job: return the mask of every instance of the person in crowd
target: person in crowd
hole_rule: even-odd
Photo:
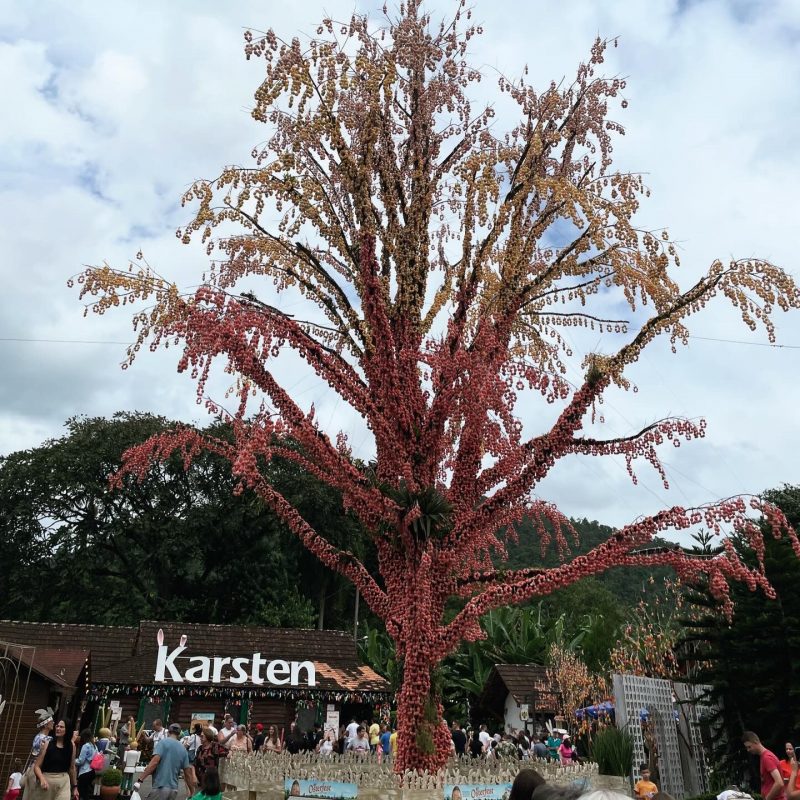
[[[398,733],[397,729],[393,729],[391,733],[390,738],[390,753],[392,759],[396,759],[397,755],[398,745]]]
[[[117,743],[117,753],[118,757],[122,762],[126,750],[129,746],[132,737],[135,736],[135,720],[133,716],[128,716],[125,722],[118,728]]]
[[[237,728],[234,722],[233,718],[230,714],[226,714],[224,720],[223,726],[219,731],[217,738],[219,743],[227,748],[230,748],[230,744],[237,733]]]
[[[389,757],[391,753],[391,733],[387,724],[383,723],[381,726],[380,745],[384,759],[385,758]]]
[[[656,784],[651,781],[651,774],[648,764],[642,764],[639,771],[641,776],[641,780],[637,781],[634,787],[634,795],[637,800],[653,800],[658,792],[658,788]]]
[[[519,771],[512,785],[512,788],[508,800],[532,800],[533,794],[537,787],[546,783],[545,779],[536,769],[526,768]]]
[[[32,767],[41,750],[42,746],[50,739],[55,725],[54,720],[54,712],[50,707],[36,710],[37,718],[37,732],[34,737],[31,749],[25,769],[23,773]]]
[[[249,754],[253,752],[253,744],[251,739],[247,732],[246,726],[242,724],[237,727],[235,736],[229,740],[228,748],[229,752],[242,752]]]
[[[339,728],[335,745],[334,750],[337,754],[343,754],[346,750],[348,738],[346,730],[346,726],[342,725]]]
[[[98,752],[98,748],[95,745],[91,729],[87,728],[81,731],[79,741],[80,749],[76,761],[78,793],[81,800],[90,800],[93,796],[95,772],[91,765],[92,760]]]
[[[319,755],[330,756],[335,752],[336,744],[336,736],[333,728],[326,729],[324,737],[317,743],[315,750]]]
[[[359,726],[354,717],[353,717],[349,723],[346,728],[347,744],[349,745],[350,741],[354,740],[357,735],[357,731]]]
[[[788,743],[786,745],[786,753],[789,770],[789,774],[784,777],[785,785],[785,792],[788,800],[800,800],[800,775],[798,772],[798,766],[797,755],[794,747]],[[781,771],[783,775],[783,761],[781,762]]]
[[[303,735],[298,726],[295,720],[290,723],[289,731],[285,741],[285,749],[291,754],[298,754],[303,748],[305,743]]]
[[[456,756],[460,757],[464,755],[466,751],[467,739],[458,721],[453,721],[451,728],[451,734]]]
[[[195,758],[194,768],[198,782],[202,781],[203,776],[206,770],[210,767],[219,768],[219,759],[227,756],[227,748],[219,744],[217,737],[207,726],[201,730],[201,742]]]
[[[515,739],[518,750],[519,757],[524,760],[528,760],[530,757],[531,744],[529,738],[523,730],[518,730]]]
[[[182,770],[189,797],[194,793],[196,785],[194,768],[189,764],[187,751],[179,741],[182,733],[181,725],[174,723],[169,726],[166,735],[155,745],[153,757],[138,780],[134,785],[134,790],[138,792],[146,778],[152,775],[152,788],[148,795],[146,800],[176,800],[178,789],[178,775]]]
[[[558,763],[560,758],[559,749],[562,743],[561,737],[556,729],[553,729],[550,733],[546,741],[546,745],[548,750],[548,760]]]
[[[502,735],[500,741],[496,742],[496,746],[494,749],[494,755],[498,758],[506,759],[519,758],[519,752],[516,743],[511,735],[507,733]]]
[[[164,727],[161,719],[155,719],[153,722],[153,727],[149,737],[150,742],[154,751],[157,744],[162,740],[167,737],[167,732]]]
[[[541,736],[536,736],[534,740],[533,749],[533,756],[538,760],[548,760],[548,748]]]
[[[136,740],[134,740],[125,751],[122,764],[123,766],[123,774],[121,786],[121,793],[125,796],[129,796],[131,792],[137,766],[139,762],[140,756]]]
[[[199,722],[194,724],[192,732],[183,737],[182,742],[187,751],[190,763],[193,764],[196,758],[196,755],[201,743],[201,738],[202,726]]]
[[[9,778],[3,800],[17,800],[21,792],[22,770],[22,764],[19,759],[15,759],[12,766],[12,771]]]
[[[257,723],[255,727],[256,733],[253,742],[253,748],[254,752],[259,752],[263,745],[266,738],[266,735],[264,731],[264,727],[262,723]]]
[[[576,754],[569,736],[565,736],[561,744],[558,749],[559,758],[562,766],[568,766],[573,764]]]
[[[369,735],[370,749],[372,753],[376,753],[380,740],[380,725],[377,721],[373,721],[368,730]]]
[[[363,756],[370,752],[370,743],[366,728],[362,725],[358,726],[355,739],[349,742],[348,746],[348,750]]]
[[[794,747],[789,741],[785,745],[785,753],[786,757],[779,762],[779,767],[785,783],[785,789],[787,796],[790,800],[795,800],[792,796],[795,792],[795,797],[800,798],[800,775],[797,771],[797,755]],[[792,765],[795,764],[795,774],[792,779]]]
[[[469,745],[469,753],[472,758],[478,758],[484,755],[484,746],[480,736],[480,731],[475,728]]]
[[[198,792],[190,800],[222,800],[221,785],[218,770],[213,767],[209,767],[204,774],[203,780]]]
[[[751,731],[746,731],[741,738],[745,749],[750,755],[758,756],[760,764],[761,792],[763,800],[786,800],[783,778],[780,772],[779,761],[773,753],[763,746],[758,735]]]
[[[262,747],[262,752],[282,753],[283,747],[278,735],[277,729],[275,725],[269,725],[267,736]]]
[[[37,781],[31,793],[32,800],[68,800],[71,796],[77,800],[78,792],[75,759],[75,747],[69,734],[64,720],[59,720],[55,725],[50,739],[43,743],[33,766],[33,772]]]
[[[491,744],[492,738],[488,731],[486,724],[480,724],[479,736],[483,749],[484,754],[488,754]]]
[[[322,727],[319,723],[315,723],[311,729],[306,732],[304,739],[304,750],[311,752],[315,752],[318,746],[323,739],[323,734]]]

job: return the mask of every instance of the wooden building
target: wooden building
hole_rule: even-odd
[[[35,731],[35,709],[50,705],[75,728],[95,725],[100,708],[118,707],[122,720],[133,714],[139,727],[149,728],[155,718],[187,727],[193,719],[216,719],[229,712],[242,723],[259,722],[285,728],[296,718],[304,730],[315,722],[386,717],[394,697],[388,683],[368,667],[360,664],[353,638],[342,631],[292,629],[145,621],[134,627],[0,621],[0,642],[14,643],[11,660],[30,675],[22,706],[17,708],[20,724],[13,741],[0,742],[0,763],[26,757]]]
[[[527,729],[534,733],[544,728],[546,721],[555,721],[559,708],[558,697],[547,678],[546,667],[536,664],[498,664],[493,667],[478,703],[480,719],[491,720],[504,729]]]

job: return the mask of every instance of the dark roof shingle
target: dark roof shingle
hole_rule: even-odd
[[[182,636],[186,636],[186,650],[181,657],[198,656],[247,657],[259,651],[266,660],[311,661],[316,665],[316,689],[390,693],[390,684],[370,668],[360,664],[353,637],[343,631],[254,627],[210,624],[142,621],[137,628],[84,625],[0,621],[0,640],[35,646],[37,663],[44,658],[43,668],[51,668],[46,676],[59,682],[62,666],[76,662],[69,670],[76,682],[81,670],[77,668],[78,653],[82,653],[81,669],[86,660],[86,651],[90,651],[90,675],[92,683],[153,684],[157,659],[158,633],[162,629],[164,644],[171,649],[178,647]],[[64,653],[64,664],[58,660],[58,653]]]
[[[517,704],[527,703],[532,705],[532,710],[541,713],[556,713],[559,707],[557,695],[547,678],[547,672],[544,666],[536,664],[517,665],[513,664],[498,664],[493,667],[483,693],[481,701],[494,705],[500,700],[500,693],[504,698],[506,692],[511,694]]]

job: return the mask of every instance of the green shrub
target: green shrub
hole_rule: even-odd
[[[592,738],[590,753],[591,758],[597,763],[600,774],[629,777],[632,769],[633,755],[633,740],[628,731],[614,727],[607,727],[597,732]]]
[[[100,781],[102,786],[120,786],[122,779],[122,771],[112,767],[102,773]]]

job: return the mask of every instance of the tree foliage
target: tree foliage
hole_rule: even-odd
[[[201,622],[307,626],[314,624],[315,588],[320,583],[336,589],[335,572],[320,578],[320,564],[306,565],[307,554],[253,491],[234,494],[235,481],[228,461],[205,453],[186,469],[178,457],[154,464],[142,481],[127,479],[119,491],[109,491],[109,477],[120,468],[124,452],[147,437],[173,429],[175,422],[147,414],[119,413],[111,419],[78,417],[67,421],[65,436],[0,459],[0,538],[4,543],[4,556],[0,563],[0,612],[1,616],[35,620],[135,624],[142,618],[165,618]],[[298,470],[295,464],[276,461],[269,466],[270,479],[334,537],[356,539],[353,520],[345,514],[334,491]],[[334,606],[334,623],[349,622],[349,609]],[[224,425],[214,423],[208,430],[218,436],[229,436]]]
[[[786,741],[796,741],[800,731],[800,605],[800,566],[788,542],[766,538],[762,554],[741,538],[734,541],[743,560],[754,563],[763,558],[765,573],[776,593],[776,599],[771,601],[744,585],[732,587],[732,596],[736,609],[731,621],[721,618],[707,591],[693,590],[683,616],[684,634],[682,644],[686,666],[695,682],[711,686],[709,699],[718,710],[710,720],[709,732],[713,735],[715,761],[729,780],[739,780],[751,766],[741,747],[741,734],[746,730],[758,731],[766,745],[780,753]],[[800,526],[800,486],[787,486],[766,493],[766,497],[781,508],[795,527]],[[752,785],[756,785],[757,775],[751,775]]]
[[[441,660],[466,641],[484,636],[479,620],[490,609],[544,595],[613,566],[671,566],[688,578],[705,572],[715,596],[726,601],[728,579],[743,579],[770,591],[761,569],[748,569],[730,548],[714,559],[697,560],[674,548],[646,548],[655,535],[700,524],[716,530],[736,523],[757,547],[761,532],[746,520],[750,505],[739,497],[694,510],[675,507],[625,526],[589,552],[547,568],[506,569],[491,560],[505,552],[505,531],[528,515],[542,546],[566,550],[570,525],[554,507],[535,496],[536,487],[565,456],[623,456],[632,475],[635,461],[645,459],[663,475],[656,448],[704,437],[704,422],[664,418],[624,437],[605,439],[585,430],[608,387],[631,388],[626,371],[657,336],[666,336],[675,349],[688,337],[687,319],[717,295],[731,302],[747,325],[774,337],[773,311],[800,307],[798,288],[780,268],[758,258],[719,262],[683,292],[671,274],[678,261],[669,234],[638,229],[634,216],[646,191],[641,176],[612,169],[612,137],[623,131],[609,109],[623,102],[624,80],[599,77],[607,43],[598,39],[573,80],[538,91],[524,80],[499,79],[499,91],[516,117],[506,133],[495,125],[493,105],[475,107],[469,95],[480,74],[467,60],[470,39],[479,32],[463,2],[451,22],[434,25],[417,0],[408,0],[381,29],[359,15],[342,24],[325,18],[312,40],[284,42],[273,32],[246,35],[246,56],[264,59],[265,79],[255,94],[253,118],[269,129],[251,167],[226,167],[216,179],[195,181],[183,199],[197,208],[178,238],[201,240],[214,258],[199,289],[189,296],[145,266],[91,268],[79,277],[83,295],[96,313],[136,300],[150,303],[134,316],[138,335],[131,360],[143,345],[182,344],[179,368],[196,376],[198,400],[231,423],[232,439],[183,427],[130,450],[118,480],[147,474],[152,463],[178,453],[187,463],[206,450],[231,463],[235,479],[258,495],[323,563],[350,579],[395,640],[404,675],[398,698],[399,743],[395,768],[437,769],[449,753],[449,732],[433,719],[442,708],[431,678]],[[330,542],[265,478],[263,465],[275,456],[294,461],[341,493],[344,504],[368,532],[377,556],[376,570],[364,564],[350,548]],[[274,364],[284,350],[292,350],[362,418],[374,438],[374,480],[353,464],[346,437],[329,432],[280,385]],[[584,381],[575,389],[562,376],[573,355],[562,334],[571,325],[604,330],[619,347],[583,359]],[[218,358],[234,377],[238,407],[229,412],[204,393],[212,365]],[[537,398],[560,409],[555,421],[525,432],[516,411],[521,397],[532,410]],[[301,296],[309,313],[294,316],[254,292],[266,288]],[[644,321],[634,329],[602,312],[615,301]],[[453,595],[465,601],[452,619],[445,612]],[[782,530],[780,515],[770,512],[776,534]],[[280,444],[287,436],[300,448]]]

